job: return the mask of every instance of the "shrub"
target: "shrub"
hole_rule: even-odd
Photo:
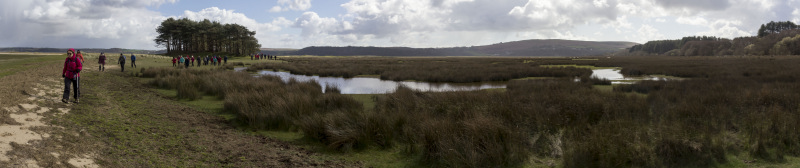
[[[198,91],[197,87],[193,85],[188,82],[182,82],[178,85],[177,92],[177,96],[179,99],[183,99],[194,100],[202,98],[202,94]]]
[[[225,98],[225,110],[235,113],[240,121],[254,128],[280,130],[301,130],[307,139],[320,142],[335,150],[350,151],[375,146],[386,148],[400,146],[407,155],[417,156],[431,166],[450,167],[510,167],[525,163],[531,156],[562,158],[564,167],[707,167],[726,162],[725,156],[729,154],[746,153],[762,160],[780,162],[786,156],[800,156],[800,131],[800,113],[800,84],[795,82],[800,78],[799,58],[777,57],[773,60],[752,57],[744,58],[679,57],[675,58],[649,57],[625,57],[596,61],[595,65],[621,65],[628,75],[664,74],[696,78],[677,81],[643,81],[637,84],[614,86],[617,92],[607,93],[593,89],[592,85],[606,81],[573,82],[573,76],[588,77],[582,73],[570,74],[571,70],[545,71],[553,76],[566,75],[563,79],[509,81],[505,92],[489,91],[447,92],[432,93],[416,91],[401,86],[393,93],[376,96],[373,111],[365,111],[360,103],[347,96],[338,94],[335,87],[327,86],[324,95],[318,82],[282,81],[275,77],[255,77],[242,72],[178,70],[148,68],[142,74],[156,78],[150,84],[161,87],[175,88],[184,85],[196,86],[199,91]],[[279,67],[275,64],[263,64],[264,68],[278,69],[315,74],[386,74],[380,78],[389,78],[395,71],[414,66],[394,65],[440,61],[476,65],[487,65],[473,62],[481,59],[458,62],[451,59],[369,59],[371,67],[344,72],[315,70],[306,65],[319,60],[286,58],[292,63]],[[477,79],[444,70],[422,75],[422,71],[406,71],[405,76],[415,76],[423,80],[437,80],[472,81]],[[492,75],[492,80],[527,75],[499,73]],[[512,61],[500,61],[489,66],[505,67],[516,63]],[[620,91],[646,93],[648,98],[620,93]],[[555,59],[535,62],[569,64]]]

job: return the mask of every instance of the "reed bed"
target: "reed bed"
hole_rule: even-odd
[[[143,77],[153,77],[151,84],[158,87],[178,90],[177,97],[193,100],[199,98],[203,95],[213,95],[224,99],[224,109],[237,115],[240,121],[254,128],[259,129],[285,130],[298,128],[300,117],[318,113],[340,110],[345,111],[363,108],[361,104],[344,95],[334,94],[323,94],[320,85],[314,81],[304,82],[291,81],[285,84],[280,78],[271,76],[254,77],[248,73],[225,71],[201,70],[165,68],[151,68],[144,71]]]
[[[585,63],[600,66],[619,65],[629,69],[627,73],[639,71],[641,75],[662,74],[694,78],[688,80],[644,81],[637,84],[615,86],[615,92],[604,92],[593,89],[593,84],[606,82],[581,75],[582,82],[575,82],[573,78],[533,80],[514,80],[509,82],[506,91],[422,92],[400,87],[393,93],[375,96],[376,105],[374,109],[364,109],[360,103],[347,96],[340,95],[335,87],[328,86],[325,93],[317,82],[283,82],[275,77],[254,77],[245,73],[203,70],[147,69],[142,76],[155,78],[152,85],[167,88],[176,88],[188,85],[194,86],[198,93],[220,96],[225,99],[225,109],[238,115],[241,121],[257,129],[298,130],[303,132],[305,138],[325,144],[332,149],[348,152],[375,147],[386,149],[401,148],[406,155],[419,156],[421,163],[435,167],[511,167],[524,165],[533,157],[555,158],[561,160],[563,167],[711,167],[732,161],[730,155],[751,157],[760,161],[781,163],[788,156],[800,156],[800,86],[795,81],[800,73],[800,68],[787,67],[799,58],[706,58],[702,66],[691,62],[704,59],[686,57],[681,58],[653,58],[657,61],[643,61],[638,65],[631,65],[641,58],[620,58],[614,61],[603,60]],[[647,93],[646,97],[628,94],[623,92]],[[661,65],[682,65],[685,67],[674,68]],[[188,92],[185,97],[191,98],[193,94]],[[396,60],[382,64],[396,64]]]

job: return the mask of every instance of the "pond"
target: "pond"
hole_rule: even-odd
[[[292,78],[303,82],[313,80],[317,81],[322,86],[323,90],[328,86],[334,86],[338,87],[342,94],[382,94],[394,92],[397,87],[402,85],[415,90],[436,92],[453,91],[468,91],[499,88],[506,88],[506,82],[493,82],[471,83],[440,83],[409,81],[402,81],[382,80],[378,78],[370,77],[356,77],[352,78],[332,77],[323,77],[315,76],[297,75],[286,72],[279,72],[264,70],[258,73],[264,75],[278,76],[284,81],[288,81]],[[625,78],[618,69],[597,69],[592,71],[594,76],[611,80],[613,84],[629,84],[636,80],[658,80],[658,78],[649,79],[635,78]],[[238,72],[246,68],[236,68]]]
[[[299,81],[306,81],[315,80],[322,86],[324,91],[326,86],[334,86],[338,87],[342,94],[379,94],[392,93],[398,86],[402,85],[415,90],[436,92],[453,91],[468,91],[485,89],[502,88],[506,88],[506,82],[465,83],[435,83],[427,82],[405,81],[400,81],[382,80],[378,78],[364,77],[345,78],[339,77],[326,77],[299,75],[291,74],[287,72],[261,71],[258,74],[265,75],[271,75],[280,77],[284,81],[288,81],[292,78]]]
[[[632,77],[625,77],[620,73],[620,69],[618,68],[614,68],[616,69],[594,69],[593,72],[592,77],[597,77],[603,79],[607,79],[612,81],[612,84],[632,84],[636,81],[647,80],[673,80],[678,78],[672,77],[662,77],[654,76]]]

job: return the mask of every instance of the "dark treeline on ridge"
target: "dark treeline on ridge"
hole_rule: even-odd
[[[358,46],[334,47],[336,46],[318,46],[306,47],[291,54],[297,55],[341,56],[365,55],[380,56],[597,56],[617,52],[622,49],[628,48],[636,44],[631,42],[604,42],[584,41],[566,40],[551,39],[547,40],[528,40],[499,43],[490,45],[463,47],[433,48],[388,47]]]
[[[644,44],[635,45],[628,50],[628,54],[635,55],[657,55],[680,56],[708,56],[731,55],[800,55],[800,27],[789,21],[784,22],[771,22],[761,25],[757,36],[738,37],[733,39],[722,38],[710,36],[692,36],[674,40],[662,40],[650,41]]]
[[[246,27],[236,24],[222,24],[216,21],[210,21],[206,19],[202,21],[195,21],[184,18],[180,19],[168,18],[162,22],[156,30],[160,35],[154,40],[159,47],[166,47],[167,54],[178,54],[204,52],[227,53],[237,55],[243,55],[258,52],[261,46],[258,41],[254,36],[257,32],[248,30]]]

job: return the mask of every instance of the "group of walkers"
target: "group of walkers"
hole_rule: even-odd
[[[255,54],[250,56],[251,58],[251,60],[259,60],[263,59],[272,60],[277,60],[277,56],[273,55],[266,55],[262,53],[258,53],[260,54]]]
[[[187,56],[183,56],[173,57],[172,61],[173,65],[173,67],[180,67],[182,63],[183,64],[185,68],[189,68],[190,64],[192,66],[198,66],[204,65],[208,66],[210,62],[211,66],[220,66],[224,64],[227,64],[228,56],[223,56],[221,57],[217,55],[212,56],[208,56],[208,54],[206,57],[198,56],[198,57],[186,55]],[[194,63],[197,62],[196,64]]]
[[[62,70],[62,76],[64,79],[65,85],[64,92],[62,98],[62,103],[68,103],[70,99],[70,92],[74,93],[72,103],[78,103],[80,95],[80,72],[82,71],[84,62],[84,58],[80,50],[76,50],[70,47],[67,52],[67,58],[65,59],[64,66]],[[105,66],[107,58],[105,53],[101,52],[98,58],[98,65],[99,63],[98,71],[105,71]],[[118,61],[123,73],[125,68],[126,57],[121,53]],[[136,67],[136,55],[131,54],[130,58],[131,62],[131,67]]]
[[[64,66],[62,70],[62,76],[64,79],[65,87],[61,102],[65,103],[69,103],[70,97],[70,92],[72,92],[73,103],[78,103],[80,96],[80,73],[83,68],[84,58],[80,50],[76,50],[70,47],[67,52],[67,58],[65,59]],[[202,57],[188,56],[181,56],[172,58],[173,67],[179,66],[182,64],[187,68],[190,66],[199,66],[204,65],[208,66],[210,64],[214,66],[220,66],[224,64],[227,64],[228,56],[216,56],[218,55]],[[98,58],[98,65],[99,63],[98,71],[105,71],[105,66],[107,59],[105,53],[101,52]],[[122,72],[124,72],[125,65],[127,58],[121,52],[117,62],[119,64]],[[131,67],[133,68],[137,67],[136,63],[137,57],[132,53],[130,56]],[[275,57],[269,56],[270,60]]]
[[[126,60],[127,59],[124,54],[120,53],[120,55],[118,59],[118,64],[120,65],[122,73],[124,71]],[[130,57],[131,63],[131,67],[133,68],[137,67],[136,64],[136,56],[133,54],[132,53]],[[104,55],[105,54],[101,53],[101,57],[104,57]],[[103,62],[102,64],[104,64]]]

